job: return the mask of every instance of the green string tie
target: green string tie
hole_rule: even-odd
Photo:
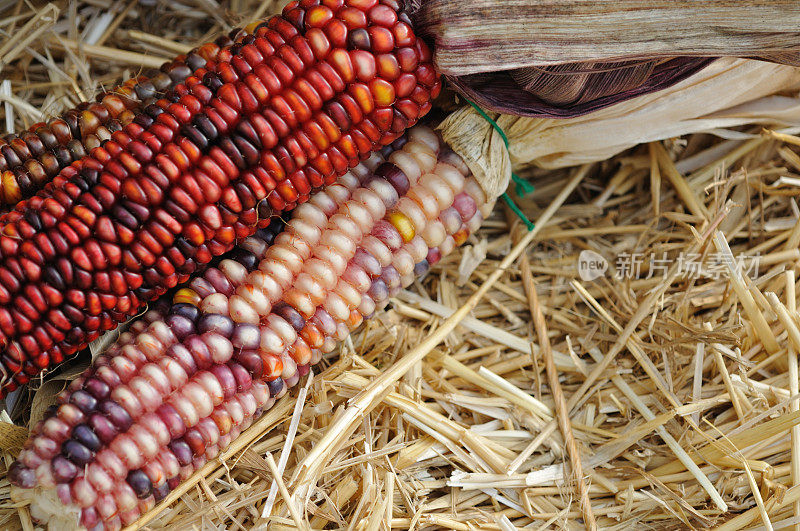
[[[535,186],[512,171],[511,177],[515,184],[515,192],[518,196],[523,197],[527,194],[531,193],[535,190]],[[501,127],[478,106],[469,99],[464,98],[483,118],[487,120],[500,135],[507,149],[509,148],[509,141],[507,136]],[[503,193],[501,197],[508,206],[525,224],[530,232],[535,226],[515,203],[507,193]]]
[[[512,179],[515,183],[515,192],[518,196],[523,197],[529,193],[533,193],[535,190],[535,186],[528,181],[520,177],[516,174],[512,172]]]
[[[503,193],[501,197],[507,205],[520,219],[526,226],[529,231],[534,230],[535,224],[527,218],[527,217],[511,198],[507,193]]]

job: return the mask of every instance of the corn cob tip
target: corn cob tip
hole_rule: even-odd
[[[81,508],[73,503],[65,504],[58,497],[57,490],[37,487],[29,491],[12,484],[10,492],[11,500],[17,503],[30,503],[29,510],[32,518],[37,522],[44,521],[48,523],[48,529],[63,530],[81,529]],[[13,473],[10,468],[9,477]]]
[[[112,90],[98,93],[95,102],[83,102],[65,112],[59,117],[46,122],[39,122],[19,134],[6,135],[0,141],[0,211],[13,209],[18,202],[30,197],[49,184],[60,171],[112,138],[113,134],[132,122],[142,123],[143,109],[164,96],[166,92],[185,80],[193,71],[206,65],[208,61],[215,61],[219,52],[245,37],[247,33],[239,29],[177,57],[164,65],[149,78],[142,76],[131,78]]]

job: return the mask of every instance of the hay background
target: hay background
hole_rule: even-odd
[[[597,524],[603,529],[766,528],[793,523],[800,487],[791,488],[791,427],[800,423],[800,413],[791,413],[790,358],[800,347],[793,286],[785,272],[798,270],[799,252],[800,138],[764,135],[753,140],[725,143],[703,134],[637,147],[612,159],[583,169],[585,176],[526,252],[560,373],[564,396],[576,406],[570,416]],[[310,454],[354,396],[442,324],[442,317],[457,309],[492,275],[519,235],[500,206],[478,234],[344,344],[340,352],[325,361],[309,384],[304,382],[241,437],[226,459],[208,464],[162,512],[151,512],[137,524],[154,529],[249,529],[267,522],[262,516],[272,482],[273,455],[297,512],[314,528],[371,529],[582,529],[581,511],[563,437],[551,420],[554,407],[518,264],[506,270],[460,328],[373,401],[334,448]],[[146,4],[95,0],[44,5],[0,0],[0,112],[20,130],[136,73],[219,33],[279,7],[277,2],[195,0]],[[87,360],[84,355],[19,395],[0,425],[1,460],[7,466],[24,439],[28,424]],[[529,171],[537,191],[517,201],[531,219],[537,219],[577,170]],[[33,529],[26,510],[10,502],[8,483],[0,471],[0,529]],[[719,227],[735,255],[759,258],[759,275],[753,280],[713,261],[729,256],[711,229]],[[592,283],[579,279],[576,260],[582,249],[599,253],[611,264],[607,274]],[[644,256],[639,278],[614,277],[618,257],[635,252]],[[269,529],[296,528],[283,494],[277,492]],[[690,252],[707,265],[709,276],[687,275],[675,265]],[[672,437],[700,471],[690,474],[664,439]],[[722,515],[698,480],[702,476],[731,511]],[[597,356],[608,356],[609,369],[594,372]],[[649,265],[650,257],[672,261],[673,269]],[[296,409],[296,396],[307,391],[307,399]],[[471,266],[484,252],[487,256],[473,272]],[[679,175],[673,161],[692,171]]]

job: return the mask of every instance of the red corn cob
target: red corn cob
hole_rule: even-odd
[[[35,194],[61,170],[102,144],[111,137],[112,133],[131,123],[143,107],[163,96],[164,92],[183,82],[194,70],[205,66],[207,61],[216,59],[221,47],[227,47],[246,36],[244,31],[236,29],[229,34],[197,48],[162,65],[161,71],[150,77],[140,77],[129,80],[110,92],[97,94],[96,103],[83,103],[47,123],[38,123],[18,135],[8,135],[0,140],[0,211],[4,208],[13,208],[19,201]]]
[[[12,389],[138,311],[139,306],[186,279],[198,266],[229,250],[236,239],[249,235],[272,214],[305,202],[313,189],[329,184],[375,150],[390,143],[431,108],[429,99],[441,89],[425,44],[416,38],[395,0],[352,0],[345,5],[335,1],[290,3],[282,15],[251,28],[251,35],[218,56],[157,102],[88,156],[63,170],[46,189],[4,216],[0,234],[0,346],[6,345],[1,360],[7,375],[1,393]]]
[[[15,500],[31,502],[31,514],[43,523],[63,528],[117,529],[134,521],[208,460],[213,459],[314,364],[375,310],[383,307],[391,294],[406,285],[475,230],[491,206],[461,160],[443,146],[431,130],[419,126],[381,155],[376,154],[299,207],[271,247],[257,240],[246,240],[247,260],[224,260],[177,294],[168,312],[152,312],[121,336],[115,348],[102,356],[58,398],[60,405],[36,428],[9,474]]]

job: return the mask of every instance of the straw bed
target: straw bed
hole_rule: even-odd
[[[136,522],[134,529],[249,529],[269,521],[271,529],[321,528],[378,529],[583,529],[583,519],[594,518],[601,529],[782,528],[800,518],[800,487],[791,487],[800,470],[800,397],[796,382],[800,324],[796,308],[797,267],[800,262],[800,137],[766,131],[753,140],[726,142],[703,134],[637,147],[608,161],[583,168],[527,172],[537,191],[516,201],[538,228],[521,261],[512,257],[527,232],[500,206],[465,246],[435,266],[425,278],[394,298],[388,310],[367,323],[227,449]],[[109,87],[138,70],[130,65],[156,62],[229,28],[275,11],[279,2],[235,1],[220,8],[214,0],[151,6],[91,1],[37,18],[22,1],[0,11],[0,30],[14,36],[0,46],[4,78],[11,80],[11,89],[0,96],[18,131],[40,119],[35,108],[53,112],[76,104],[75,88],[88,100],[98,82]],[[5,467],[15,458],[28,431],[62,388],[88,363],[84,355],[33,383],[33,391],[13,395],[0,425],[0,446]],[[27,508],[12,504],[5,472],[0,472],[0,529],[34,529]],[[548,354],[557,370],[565,404],[557,403],[545,369]],[[581,256],[609,269],[592,281],[577,267]],[[439,343],[429,339],[453,326],[452,314],[470,314]],[[70,42],[95,39],[83,56]],[[41,61],[52,61],[64,74],[48,74]],[[535,329],[531,310],[543,312],[544,325]],[[579,463],[584,475],[577,479],[571,471]],[[538,334],[549,336],[550,353]]]

